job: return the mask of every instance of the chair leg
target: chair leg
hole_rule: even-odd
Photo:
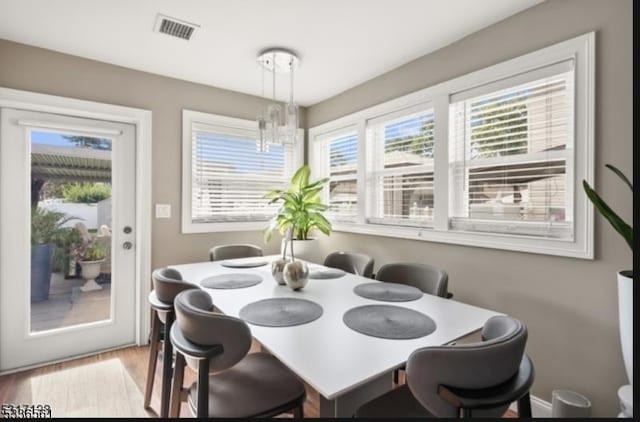
[[[176,355],[176,360],[174,366],[174,371],[172,381],[169,415],[170,418],[175,418],[179,417],[181,404],[181,396],[184,380],[184,369],[186,364],[184,356],[179,351]]]
[[[149,356],[147,376],[144,401],[144,408],[149,410],[153,388],[158,356],[159,337],[160,329],[160,322],[157,314],[154,310],[151,323],[151,334]]]
[[[209,392],[209,359],[201,359],[198,363],[197,393],[197,418],[208,418],[209,408],[208,410]]]
[[[527,392],[523,397],[518,400],[518,417],[521,418],[531,418],[532,416],[530,396],[529,392]]]
[[[172,375],[173,351],[172,344],[169,338],[169,334],[173,321],[174,316],[172,312],[169,312],[166,317],[163,356],[162,384],[161,395],[161,418],[167,418],[169,413],[171,381]]]
[[[294,419],[303,419],[304,417],[304,405],[302,404],[294,409],[293,410],[292,415]]]

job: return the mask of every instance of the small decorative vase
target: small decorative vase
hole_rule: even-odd
[[[308,266],[304,262],[298,261],[294,261],[286,264],[283,273],[283,277],[286,283],[292,290],[296,291],[301,289],[307,284],[308,280],[309,273]]]
[[[280,258],[272,262],[271,269],[272,275],[275,281],[280,285],[285,285],[286,283],[283,277],[284,268],[291,260]]]

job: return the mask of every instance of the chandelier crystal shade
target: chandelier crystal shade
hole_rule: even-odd
[[[265,70],[271,73],[272,91],[272,103],[268,105],[265,112],[257,117],[259,136],[257,149],[261,152],[267,152],[270,145],[294,144],[297,140],[299,107],[294,101],[294,71],[299,63],[298,57],[291,51],[280,48],[271,48],[261,52],[256,60],[262,66],[263,74],[262,80],[263,98],[264,96]],[[290,81],[289,101],[283,107],[276,99],[276,85],[277,73],[288,74]]]

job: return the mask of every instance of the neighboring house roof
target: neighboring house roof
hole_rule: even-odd
[[[31,157],[32,178],[48,179],[77,180],[100,182],[111,182],[111,151],[89,148],[62,146],[41,145],[33,144],[31,148],[32,152]]]

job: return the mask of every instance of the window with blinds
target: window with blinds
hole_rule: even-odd
[[[450,167],[452,171],[450,185],[450,197],[452,201],[451,226],[456,229],[532,235],[569,239],[573,237],[573,181],[572,177],[574,137],[574,78],[573,61],[569,60],[466,91],[454,94],[450,98]]]
[[[434,194],[433,190],[434,170],[433,162],[434,156],[434,109],[423,110],[416,112],[395,113],[390,118],[374,119],[367,122],[368,155],[367,160],[367,177],[369,189],[368,199],[372,202],[368,205],[367,222],[375,224],[384,224],[426,227],[430,226],[433,220]]]
[[[342,133],[325,136],[322,142],[322,147],[326,170],[324,174],[329,178],[327,203],[330,207],[326,216],[332,221],[343,222],[352,222],[356,220],[358,210],[357,191],[358,145],[358,137],[356,131],[347,131]]]
[[[265,193],[273,189],[284,187],[292,175],[294,160],[293,145],[269,145],[268,152],[259,152],[257,146],[257,135],[256,130],[197,123],[192,123],[191,166],[191,218],[193,223],[265,221],[272,217],[277,210],[278,204],[270,204],[263,197]]]

